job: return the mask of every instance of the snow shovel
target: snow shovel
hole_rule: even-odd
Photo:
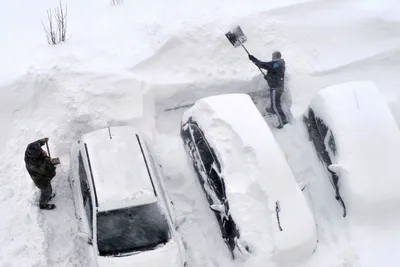
[[[60,160],[57,156],[57,158],[52,158],[51,157],[49,147],[48,142],[46,142],[47,153],[48,153],[49,158],[51,158],[51,160],[51,161],[53,165],[57,165],[60,164]]]
[[[248,55],[250,55],[250,54],[244,45],[244,44],[247,40],[247,39],[239,25],[233,29],[225,34],[225,35],[232,45],[236,48],[240,46],[242,46]],[[263,75],[264,77],[265,75],[265,74],[262,70],[262,69],[258,67],[258,68]]]
[[[242,46],[248,55],[250,55],[250,54],[244,45],[244,44],[247,40],[247,38],[244,34],[240,26],[236,26],[235,28],[225,34],[225,35],[233,46],[236,48],[240,46]],[[262,73],[263,77],[265,77],[265,74],[261,68],[257,66],[261,73]],[[279,123],[279,125],[283,125],[281,120],[279,116],[277,116]]]

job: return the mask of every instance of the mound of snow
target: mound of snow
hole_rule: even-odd
[[[339,186],[350,214],[356,214],[364,217],[372,213],[376,215],[385,213],[390,214],[397,211],[400,203],[400,182],[398,168],[398,157],[400,149],[400,133],[394,118],[387,105],[374,83],[367,81],[358,81],[330,86],[320,91],[311,102],[310,106],[332,131],[338,154],[333,158],[334,170],[340,173]]]
[[[316,245],[316,231],[314,218],[296,181],[282,151],[276,142],[268,126],[248,95],[244,94],[228,94],[204,98],[200,100],[184,114],[183,121],[193,118],[203,130],[206,138],[215,151],[220,161],[232,215],[237,224],[242,237],[246,241],[260,254],[268,252],[272,249],[274,259],[278,261],[294,260],[306,255],[311,255]],[[282,230],[280,230],[277,220],[278,214],[280,222]],[[280,212],[276,213],[277,202],[280,207]]]

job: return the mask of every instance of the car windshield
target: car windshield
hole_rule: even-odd
[[[157,203],[152,203],[139,206],[103,212],[99,212],[97,216],[97,243],[100,256],[117,256],[121,254],[153,249],[158,245],[167,243],[170,238],[169,226],[165,217],[161,211]]]

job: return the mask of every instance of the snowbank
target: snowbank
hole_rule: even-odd
[[[51,266],[80,265],[84,261],[79,258],[78,251],[83,242],[75,240],[77,227],[71,193],[69,188],[67,175],[68,171],[70,145],[83,134],[110,125],[125,125],[143,115],[142,97],[145,86],[130,77],[112,76],[104,76],[100,74],[67,72],[55,69],[51,72],[30,72],[13,82],[2,86],[0,94],[0,109],[5,111],[1,121],[4,129],[1,136],[4,140],[0,146],[1,157],[3,163],[0,172],[3,196],[1,214],[3,218],[0,224],[0,239],[4,241],[0,256],[1,264],[13,266]],[[52,183],[56,196],[52,202],[58,207],[53,211],[41,211],[38,207],[39,190],[34,186],[25,168],[23,157],[26,146],[30,143],[46,136],[50,138],[51,155],[61,159],[61,165],[57,165],[57,174]]]
[[[315,112],[316,116],[320,116],[332,131],[337,149],[337,156],[333,159],[333,163],[340,176],[339,185],[344,202],[347,206],[349,215],[359,216],[363,219],[367,218],[372,212],[377,218],[381,215],[394,213],[399,215],[398,208],[400,204],[400,182],[398,168],[398,156],[400,149],[400,132],[388,107],[374,83],[367,81],[360,81],[331,86],[320,91],[311,102],[310,106]]]
[[[221,162],[222,170],[225,181],[232,216],[237,223],[242,237],[254,250],[259,255],[272,252],[276,261],[294,260],[304,256],[310,256],[315,248],[316,244],[316,230],[313,216],[303,195],[280,148],[277,144],[268,126],[248,95],[242,94],[228,94],[209,97],[197,101],[195,105],[184,113],[182,121],[187,121],[190,116],[196,121],[203,130],[206,137]],[[279,217],[282,231],[280,231],[277,221],[276,206],[277,201],[280,207]]]

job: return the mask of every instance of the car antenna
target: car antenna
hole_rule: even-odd
[[[354,94],[358,109],[360,109],[357,96],[356,91],[353,89]]]
[[[108,126],[109,135],[110,139],[112,139],[111,130],[110,132],[110,127]]]

